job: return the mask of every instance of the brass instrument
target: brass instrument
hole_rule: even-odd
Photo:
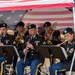
[[[52,36],[55,30],[57,23],[56,21],[53,25],[52,30],[48,33],[50,33],[50,37],[43,42],[43,44],[52,44],[51,39],[52,41]],[[47,35],[47,31],[46,30],[45,35]]]
[[[50,37],[49,39],[52,40],[52,37],[57,25],[57,23],[56,21],[53,25]]]
[[[21,44],[24,44],[24,39],[22,35],[21,37],[18,33],[17,35],[14,42],[12,43],[17,46],[18,46],[19,42]]]
[[[42,43],[45,45],[52,45],[52,44],[51,40],[47,39]]]

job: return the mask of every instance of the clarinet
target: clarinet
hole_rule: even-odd
[[[2,34],[0,34],[0,43],[2,39]]]
[[[23,62],[25,64],[28,51],[25,53],[25,54]],[[30,38],[27,42],[27,46],[29,44],[31,39]],[[26,51],[27,50],[30,48],[26,47]]]

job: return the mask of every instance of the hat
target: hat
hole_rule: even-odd
[[[17,22],[16,28],[17,27],[21,26],[24,27],[24,24],[21,20],[18,24]]]
[[[34,24],[32,24],[28,26],[28,29],[36,28],[36,25]]]
[[[51,26],[51,23],[49,22],[45,22],[43,26],[44,27],[46,27]]]
[[[7,28],[7,24],[5,23],[1,23],[0,26],[0,28],[5,27]]]
[[[71,29],[73,28],[68,28],[70,27],[66,28],[63,32],[63,34],[64,34],[75,32]]]

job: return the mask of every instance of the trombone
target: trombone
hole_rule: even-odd
[[[50,37],[49,39],[52,40],[52,37],[57,25],[57,23],[56,21],[53,25]]]
[[[43,44],[52,44],[51,39],[52,41],[52,37],[57,25],[57,23],[56,21],[53,25],[52,30],[49,32],[50,34],[49,38],[45,40]],[[45,33],[45,36],[47,36],[47,30]]]

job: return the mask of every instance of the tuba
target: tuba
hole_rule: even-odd
[[[50,34],[49,38],[45,40],[43,44],[50,44],[48,45],[52,44],[51,39],[52,41],[52,37],[57,25],[57,22],[55,22],[52,27],[52,30],[49,32]],[[47,31],[46,30],[45,35],[47,35]]]

